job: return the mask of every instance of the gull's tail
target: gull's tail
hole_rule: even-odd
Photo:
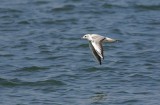
[[[113,38],[106,37],[104,41],[107,42],[114,42],[118,40],[115,39],[111,39]]]

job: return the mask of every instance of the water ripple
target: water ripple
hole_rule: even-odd
[[[50,86],[48,85],[58,86],[65,85],[65,83],[61,81],[52,79],[48,80],[41,81],[29,82],[24,81],[17,79],[9,79],[11,80],[0,78],[0,86],[5,86],[9,87],[18,86]]]
[[[18,9],[8,8],[0,8],[0,13],[10,13],[14,14],[15,13],[21,13],[24,12]]]
[[[34,71],[44,70],[49,69],[47,67],[43,67],[42,65],[42,67],[36,66],[32,66],[30,67],[25,67],[18,69],[21,71],[36,72]]]
[[[160,5],[159,4],[155,5],[149,5],[137,4],[139,5],[135,5],[135,7],[137,10],[146,11],[151,10],[155,10],[153,11],[158,10],[156,11],[160,10]]]
[[[65,5],[61,7],[58,7],[54,8],[50,11],[55,12],[61,12],[70,11],[74,10],[75,6],[73,5]]]

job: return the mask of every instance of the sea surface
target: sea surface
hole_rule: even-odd
[[[160,105],[160,0],[0,0],[0,105]],[[104,43],[104,54],[105,58],[100,66],[95,60],[88,46],[88,41],[81,38],[83,35],[90,33],[98,34],[119,40],[116,43]]]

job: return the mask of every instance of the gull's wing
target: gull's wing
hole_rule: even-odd
[[[105,37],[97,35],[93,36],[92,37],[92,41],[91,42],[98,55],[103,59],[104,59],[103,52],[102,42],[105,38]]]
[[[97,53],[91,42],[89,40],[89,45],[92,52],[94,56],[101,66],[101,57],[100,57],[98,53],[97,55]]]

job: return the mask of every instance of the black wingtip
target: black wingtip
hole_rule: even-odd
[[[102,64],[101,59],[99,63],[101,66]]]

